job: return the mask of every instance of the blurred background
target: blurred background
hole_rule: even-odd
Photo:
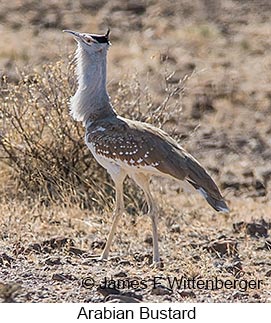
[[[219,175],[223,189],[229,189],[232,194],[244,193],[254,196],[266,196],[271,174],[271,91],[270,87],[271,49],[271,13],[271,3],[267,0],[244,1],[240,0],[152,1],[94,1],[67,1],[29,1],[12,0],[1,1],[0,12],[0,74],[7,76],[9,84],[19,82],[21,72],[28,74],[41,72],[45,64],[61,61],[66,67],[72,60],[72,54],[76,45],[73,39],[62,33],[63,28],[94,33],[104,33],[110,26],[112,46],[109,51],[108,85],[110,94],[117,110],[121,114],[129,114],[139,118],[160,106],[171,92],[174,101],[167,105],[167,116],[165,122],[160,122],[159,116],[150,112],[147,121],[155,122],[181,140],[183,145],[204,162],[214,176]],[[64,95],[68,97],[74,93],[76,86],[74,83]],[[68,102],[62,103],[62,109],[66,111]]]

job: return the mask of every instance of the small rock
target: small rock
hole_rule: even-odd
[[[85,254],[83,258],[84,258],[84,261],[82,261],[82,264],[88,266],[92,266],[94,262],[95,263],[98,263],[102,261],[100,258],[100,255],[91,255]]]
[[[238,254],[238,251],[237,247],[238,245],[237,241],[232,240],[228,239],[229,240],[217,240],[209,243],[206,248],[207,248],[208,251],[211,252],[218,254],[221,256],[228,255],[234,255]]]
[[[244,228],[246,231],[246,233],[254,237],[267,237],[268,235],[268,231],[269,225],[266,221],[262,219],[261,221],[257,222],[245,223],[244,221],[238,222],[233,224],[233,229],[234,233],[240,233]]]
[[[255,237],[266,237],[268,236],[268,232],[267,227],[265,223],[249,223],[246,225],[246,229],[247,233],[248,234]]]
[[[177,233],[181,233],[181,229],[179,224],[175,224],[171,226],[170,231],[170,232]]]
[[[121,295],[129,297],[132,297],[142,301],[143,297],[141,294],[136,294],[135,292],[129,291],[127,292],[123,292]]]
[[[56,281],[64,281],[66,279],[64,275],[60,274],[53,274],[52,279]]]
[[[253,170],[247,169],[243,171],[242,174],[243,176],[247,178],[250,177],[254,177],[254,173]]]
[[[196,298],[196,294],[191,290],[182,290],[180,291],[178,290],[179,295],[183,298],[189,297],[194,298]]]
[[[61,265],[61,259],[58,257],[51,257],[45,260],[45,264],[50,266],[57,265]]]
[[[127,272],[123,271],[121,271],[117,272],[114,276],[115,277],[127,277]]]
[[[120,295],[121,293],[121,291],[117,289],[108,287],[102,288],[99,286],[97,289],[97,291],[105,297],[107,297],[109,295]]]
[[[235,291],[232,293],[232,297],[235,299],[241,299],[249,295],[246,293],[244,293],[239,291]]]
[[[76,278],[72,275],[68,274],[64,274],[60,273],[62,274],[55,273],[57,274],[53,274],[52,279],[56,281],[60,281],[62,282],[66,280],[76,280]]]
[[[87,253],[87,252],[88,251],[84,250],[78,248],[72,247],[69,248],[69,253],[77,256],[81,256]]]
[[[167,287],[162,285],[159,285],[157,286],[151,290],[151,294],[154,295],[170,295],[172,294],[172,290],[168,288]]]
[[[265,275],[267,277],[271,277],[271,270],[270,270],[266,272]]]

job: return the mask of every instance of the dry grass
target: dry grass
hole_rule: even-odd
[[[21,195],[15,192],[16,198],[25,199],[25,195],[34,200],[46,205],[57,202],[77,204],[85,208],[101,209],[112,204],[110,199],[104,197],[112,193],[112,188],[107,178],[106,173],[95,161],[85,146],[84,139],[84,128],[78,123],[74,123],[69,114],[68,99],[75,90],[74,65],[63,60],[52,64],[43,66],[41,72],[34,71],[28,75],[22,72],[18,83],[14,84],[8,81],[7,77],[3,75],[2,86],[2,95],[0,99],[1,129],[1,135],[0,146],[2,163],[12,169],[15,175],[18,188]],[[120,82],[113,101],[116,106],[125,104],[121,114],[130,118],[152,123],[160,127],[170,122],[177,117],[181,110],[181,94],[184,89],[184,84],[186,77],[175,85],[169,83],[172,74],[163,76],[165,85],[165,99],[157,106],[153,105],[147,86],[143,90],[135,75],[132,80],[124,80]],[[128,196],[133,202],[135,193],[131,186],[128,192]],[[8,199],[13,192],[4,190],[3,195]]]
[[[58,62],[53,65],[45,65],[41,73],[35,72],[29,75],[22,73],[18,85],[11,84],[4,76],[1,103],[1,152],[2,162],[13,169],[16,173],[17,185],[22,188],[23,199],[25,190],[30,198],[37,199],[47,205],[51,202],[57,202],[66,203],[70,200],[75,203],[81,203],[87,207],[96,202],[101,204],[106,201],[99,192],[95,193],[94,188],[97,183],[93,184],[98,177],[96,173],[97,168],[90,155],[85,148],[83,140],[84,132],[80,125],[72,122],[68,114],[67,99],[74,90],[74,82],[70,72],[66,68],[64,62]],[[101,182],[106,177],[100,174]]]
[[[125,296],[149,301],[248,302],[270,302],[270,228],[271,224],[270,211],[271,146],[270,137],[270,75],[266,72],[271,65],[269,31],[270,18],[268,1],[262,1],[259,7],[253,0],[248,7],[240,1],[213,2],[184,0],[179,3],[168,1],[132,2],[113,1],[85,2],[72,7],[69,1],[61,0],[61,6],[43,1],[39,3],[10,1],[1,6],[0,21],[4,22],[4,41],[1,47],[0,140],[0,208],[0,299],[7,302],[101,302],[115,298],[107,291],[101,291],[96,286],[90,290],[82,287],[82,278],[92,276],[97,284],[104,278],[146,280],[148,287],[144,289],[125,290],[116,297],[118,302]],[[126,199],[127,213],[122,220],[112,248],[112,258],[107,262],[100,263],[90,257],[94,254],[100,254],[110,227],[114,190],[107,174],[93,159],[83,141],[84,131],[81,125],[70,119],[68,112],[68,99],[76,88],[71,57],[63,59],[74,45],[59,32],[63,28],[97,31],[106,29],[108,23],[112,30],[112,47],[109,53],[109,90],[115,107],[121,115],[153,123],[169,132],[204,164],[222,189],[231,209],[229,216],[217,215],[199,196],[184,192],[180,183],[153,178],[152,190],[159,205],[159,240],[164,267],[160,269],[151,268],[151,227],[149,219],[144,216],[144,200],[142,194],[129,180],[126,184]],[[253,279],[264,280],[260,290],[198,290],[162,289],[153,291],[151,281],[154,276],[236,279]]]

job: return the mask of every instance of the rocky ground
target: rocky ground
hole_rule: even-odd
[[[4,165],[1,170],[1,191],[6,198],[1,198],[0,237],[0,300],[8,302],[147,302],[271,302],[271,242],[270,238],[271,220],[270,204],[271,154],[271,100],[270,81],[271,55],[270,30],[271,4],[268,0],[246,1],[133,1],[19,1],[11,0],[1,4],[0,11],[0,74],[7,75],[9,84],[16,84],[20,78],[18,71],[41,71],[42,65],[66,59],[75,47],[74,41],[62,33],[62,28],[91,32],[105,32],[110,25],[112,36],[108,60],[108,86],[113,103],[120,114],[135,108],[144,113],[150,99],[153,106],[160,106],[172,88],[180,87],[181,93],[174,95],[168,107],[169,113],[162,127],[177,138],[184,147],[200,160],[217,182],[231,209],[228,215],[216,214],[200,196],[184,192],[180,183],[154,178],[151,188],[159,205],[159,241],[163,263],[162,269],[151,268],[151,222],[138,208],[123,217],[112,251],[112,256],[108,262],[100,262],[92,258],[93,254],[101,254],[111,222],[111,211],[106,207],[104,211],[83,208],[78,205],[43,205],[24,191],[24,200],[16,198],[16,176]],[[243,280],[243,285],[213,290],[171,285],[170,280],[183,278],[198,280]],[[105,277],[112,280],[107,289],[100,286]],[[127,87],[131,93],[131,100],[124,100]],[[150,115],[148,121],[155,121],[155,115]],[[158,287],[153,281],[160,276]],[[250,288],[241,288],[251,281]]]

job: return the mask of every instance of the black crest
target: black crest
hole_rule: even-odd
[[[105,35],[99,36],[101,35],[92,35],[90,36],[98,42],[101,43],[105,43],[110,44],[109,37],[110,31],[109,27]]]

